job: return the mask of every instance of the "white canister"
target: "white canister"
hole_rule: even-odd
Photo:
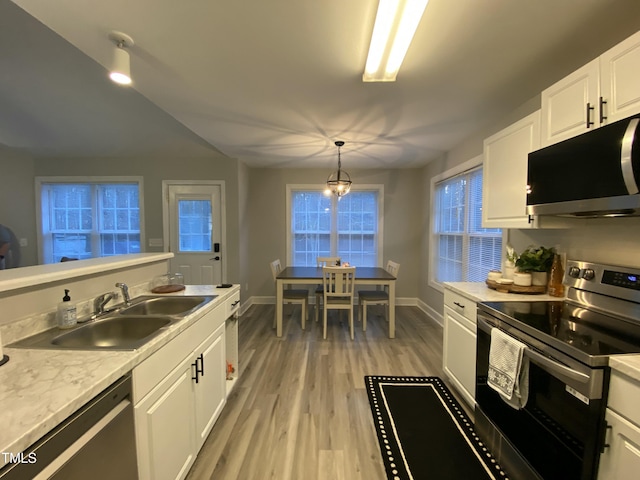
[[[520,272],[514,272],[514,278],[513,276],[514,285],[523,286],[531,286],[532,284],[532,276],[530,273]]]
[[[532,272],[532,285],[537,286],[546,286],[548,282],[548,276],[547,272]]]
[[[492,270],[488,272],[487,280],[496,281],[501,278],[502,278],[502,272],[501,272],[497,270]]]

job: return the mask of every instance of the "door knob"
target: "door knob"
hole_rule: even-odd
[[[218,256],[210,258],[210,260],[214,260],[218,261],[220,260],[220,256]]]

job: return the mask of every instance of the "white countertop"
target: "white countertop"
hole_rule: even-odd
[[[172,326],[135,351],[89,351],[4,348],[4,353],[10,357],[10,362],[0,367],[0,411],[2,415],[2,425],[0,429],[0,452],[20,453],[115,381],[194,323],[202,314],[218,305],[240,287],[235,285],[231,288],[219,289],[214,286],[187,286],[186,290],[168,295],[219,295],[216,299]],[[0,458],[0,469],[5,463],[4,458]]]
[[[610,357],[609,363],[610,367],[626,375],[639,382],[640,382],[640,355],[617,355]]]
[[[553,301],[564,300],[561,298],[551,296],[547,294],[531,294],[505,293],[489,288],[485,282],[444,282],[445,288],[448,288],[471,300],[476,302],[499,301]]]

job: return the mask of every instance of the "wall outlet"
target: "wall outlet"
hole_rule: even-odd
[[[26,238],[21,238],[20,237],[19,242],[20,247],[27,247],[28,245],[28,239]]]

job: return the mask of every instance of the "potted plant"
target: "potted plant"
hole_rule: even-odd
[[[515,263],[516,267],[519,272],[532,273],[532,285],[547,285],[547,274],[551,267],[556,252],[554,248],[547,248],[543,246],[529,246],[521,253]]]

